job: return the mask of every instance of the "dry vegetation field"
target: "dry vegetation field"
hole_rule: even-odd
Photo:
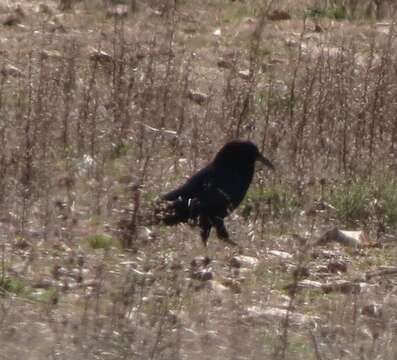
[[[397,35],[392,1],[340,1],[180,0],[113,1],[116,8],[96,0],[75,1],[70,10],[59,8],[57,1],[0,1],[0,360],[85,359],[192,359],[315,359],[397,359]],[[212,234],[208,250],[203,249],[197,229],[186,226],[171,228],[153,223],[153,203],[158,194],[171,189],[208,162],[220,147],[231,138],[252,139],[277,167],[275,173],[259,167],[246,200],[226,222],[240,249],[229,248]],[[356,231],[349,240],[337,230]]]

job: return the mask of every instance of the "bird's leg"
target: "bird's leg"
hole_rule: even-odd
[[[231,240],[224,224],[224,222],[222,218],[216,218],[215,220],[214,218],[213,225],[215,226],[218,238],[234,246],[238,245],[232,240]]]
[[[204,216],[200,216],[199,221],[200,233],[202,241],[205,247],[207,247],[207,244],[211,229],[211,225],[212,226],[208,218]]]

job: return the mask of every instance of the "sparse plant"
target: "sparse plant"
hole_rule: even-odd
[[[327,7],[322,8],[314,7],[309,8],[306,13],[308,17],[316,19],[324,17],[337,20],[343,20],[348,18],[348,13],[344,5],[335,3]]]
[[[262,211],[267,208],[270,212],[272,217],[288,217],[292,215],[301,208],[301,205],[295,194],[282,186],[274,186],[272,187],[262,187],[249,192],[243,212],[243,214],[248,215],[250,214],[252,210],[262,208]]]
[[[108,235],[102,234],[97,234],[95,235],[91,235],[85,238],[84,240],[91,248],[96,249],[109,249],[112,245],[113,247],[115,243],[112,237]]]
[[[301,18],[309,2],[290,1],[172,0],[113,1],[89,0],[80,5],[75,1],[50,0],[36,10],[28,0],[20,0],[14,7],[21,25],[3,27],[0,69],[0,338],[2,357],[42,359],[48,356],[67,359],[232,359],[326,359],[348,357],[394,359],[397,314],[394,305],[397,211],[395,169],[397,142],[397,79],[395,55],[396,33],[392,9],[392,1],[320,0]],[[208,164],[216,150],[235,137],[251,140],[275,163],[276,171],[271,174],[258,168],[254,185],[240,208],[230,218],[230,228],[241,247],[230,251],[214,240],[205,253],[195,230],[183,225],[173,229],[154,223],[150,213],[155,198]],[[352,250],[340,244],[319,245],[311,235],[329,227],[341,227],[345,230],[366,230],[370,242]],[[125,6],[112,7],[112,16],[104,17],[105,5],[129,4],[134,16],[116,16]],[[293,18],[282,23],[266,12],[286,8]],[[77,8],[60,16],[55,14],[60,3]],[[3,18],[13,9],[2,5]],[[375,24],[372,17],[391,17]]]
[[[394,180],[386,181],[382,179],[374,179],[372,180],[349,182],[337,186],[330,194],[330,201],[336,209],[336,213],[339,219],[344,222],[353,224],[362,223],[366,223],[371,217],[375,217],[387,226],[392,228],[396,227],[397,219],[396,206],[397,202],[396,185]]]
[[[335,207],[338,218],[342,221],[349,223],[356,223],[360,221],[366,222],[370,215],[370,206],[372,189],[370,182],[353,182],[340,185],[332,191],[330,198],[331,204]]]
[[[1,279],[0,285],[0,289],[1,289],[9,293],[15,294],[16,295],[23,296],[25,293],[27,288],[23,280],[17,277],[8,276],[4,276],[6,277],[0,275],[0,281]]]
[[[373,196],[374,198],[374,202],[373,206],[375,207],[374,212],[378,216],[379,220],[384,221],[385,225],[394,229],[397,228],[397,185],[396,180],[392,179],[388,181],[386,180],[381,180],[375,187]]]

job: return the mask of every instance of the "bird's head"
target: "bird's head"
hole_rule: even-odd
[[[220,150],[215,157],[214,162],[216,164],[228,166],[232,166],[234,164],[253,166],[256,160],[264,164],[269,168],[274,169],[274,166],[271,161],[261,154],[259,150],[255,144],[250,141],[238,140],[234,140],[225,144]]]

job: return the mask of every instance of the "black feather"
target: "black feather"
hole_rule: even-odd
[[[272,168],[272,163],[261,154],[255,144],[249,141],[235,140],[224,145],[209,164],[191,177],[180,187],[161,196],[165,203],[158,213],[163,223],[167,225],[175,225],[181,223],[199,224],[202,240],[206,246],[212,226],[216,229],[218,237],[227,242],[235,244],[229,237],[223,219],[235,209],[241,202],[246,194],[253,177],[255,166],[257,160]]]

